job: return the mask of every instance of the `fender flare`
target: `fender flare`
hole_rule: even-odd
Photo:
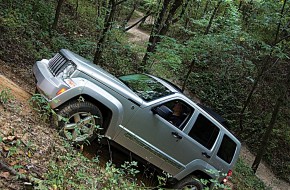
[[[211,165],[204,161],[200,159],[196,159],[198,160],[194,160],[187,165],[185,170],[182,171],[174,176],[173,177],[178,180],[180,180],[196,171],[201,171],[209,176],[213,179],[215,179],[219,177],[220,176],[217,176],[213,173],[206,172],[205,169],[208,170],[218,171],[217,170],[217,169]]]
[[[109,93],[99,86],[87,80],[86,80],[78,78],[73,80],[78,84],[76,87],[68,89],[67,92],[60,95],[51,100],[50,103],[51,107],[54,109],[62,105],[70,100],[80,96],[85,95],[89,96],[102,104],[112,111],[112,117],[107,129],[105,136],[106,136],[110,138],[114,138],[116,135],[118,131],[117,130],[117,126],[118,126],[122,123],[124,110],[122,105],[121,102]]]

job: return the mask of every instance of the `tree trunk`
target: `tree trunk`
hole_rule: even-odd
[[[188,6],[191,8],[187,9],[188,12],[186,16],[185,17],[184,28],[187,29],[188,29],[190,18],[194,17],[193,16],[192,12],[193,10],[191,2],[190,1]]]
[[[52,25],[52,30],[56,30],[59,18],[62,5],[64,1],[65,0],[58,0],[58,2],[55,14],[54,21]]]
[[[101,59],[102,53],[102,49],[103,49],[106,37],[108,31],[110,30],[114,16],[115,11],[116,7],[116,3],[115,0],[110,0],[107,8],[107,12],[105,20],[104,27],[100,35],[100,38],[97,44],[96,53],[95,51],[94,60],[94,64],[99,64]]]
[[[215,8],[212,14],[209,22],[204,34],[207,35],[208,34],[210,29],[212,25],[213,20],[217,13],[217,11],[219,7],[222,2],[222,0],[219,0],[216,6],[215,7]]]
[[[287,0],[284,0],[284,1],[283,5],[281,9],[279,23],[278,24],[276,33],[274,43],[273,44],[275,45],[277,43],[280,29],[283,16],[285,7]]]
[[[195,59],[194,58],[191,62],[190,67],[187,73],[182,86],[182,92],[184,92],[187,82],[189,78],[190,74],[192,71],[193,67],[195,63]]]
[[[269,63],[268,63],[267,59],[269,60],[271,59],[272,51],[271,51],[269,56],[268,57],[263,60],[265,60],[263,66],[257,76],[255,80],[251,90],[247,97],[247,98],[239,115],[239,125],[240,129],[239,133],[241,133],[243,130],[243,121],[244,113],[246,109],[250,103],[250,101],[262,77],[267,70],[267,68],[271,68]],[[274,66],[279,60],[279,58],[277,58],[273,64]]]
[[[124,30],[126,26],[129,21],[132,17],[135,10],[137,6],[137,5],[136,1],[133,5],[133,7],[129,14],[127,16],[124,20],[122,26],[123,29],[124,27]]]
[[[100,64],[101,59],[102,55],[102,51],[104,47],[105,44],[108,31],[111,29],[113,23],[116,10],[117,6],[122,3],[128,0],[122,0],[118,2],[115,1],[117,0],[109,0],[109,3],[107,9],[107,13],[105,18],[104,27],[100,35],[100,38],[97,44],[96,51],[94,57],[94,64]]]
[[[239,115],[240,115],[239,118],[239,122],[240,132],[239,132],[240,134],[243,130],[243,123],[244,113],[246,109],[249,104],[253,94],[257,87],[259,82],[260,82],[260,80],[264,73],[264,71],[261,71],[258,75],[254,82],[254,83],[250,92],[247,97],[247,98]],[[263,68],[262,70],[264,70]]]
[[[202,18],[203,17],[206,15],[209,3],[210,3],[210,0],[207,0],[205,5],[205,9],[204,7]]]
[[[279,111],[280,108],[289,89],[290,79],[290,73],[288,69],[287,77],[286,75],[286,80],[278,97],[275,103],[274,109],[272,113],[270,122],[262,139],[262,141],[258,150],[258,152],[252,165],[252,169],[254,172],[254,174],[257,170],[264,153],[267,146],[266,145],[268,144],[269,138],[272,132],[276,122]],[[289,69],[289,66],[288,68]]]
[[[172,20],[172,24],[174,24],[180,20],[181,20],[185,13],[189,3],[189,0],[185,0],[185,2],[182,7],[182,9],[178,17]]]
[[[269,138],[274,127],[276,122],[277,116],[279,112],[279,109],[283,101],[284,94],[281,94],[277,100],[275,104],[275,107],[272,113],[271,120],[263,137],[258,152],[252,165],[252,169],[254,172],[254,174],[257,170],[263,155],[265,151],[266,145],[268,144]]]
[[[158,39],[157,43],[161,42],[160,41],[160,36],[162,36],[166,35],[173,21],[174,16],[176,13],[178,8],[182,5],[182,1],[180,0],[175,0],[175,1],[171,8],[163,26],[160,30]],[[176,23],[178,20],[178,19],[174,19]],[[156,43],[155,45],[157,45]]]
[[[266,64],[264,64],[261,71],[258,75],[250,92],[240,113],[239,122],[240,132],[244,131],[243,130],[243,119],[244,113],[246,109],[249,104],[253,94],[262,76],[263,76],[267,69],[267,61]],[[284,2],[282,6],[280,14],[280,18],[279,23],[278,23],[276,32],[275,37],[273,44],[273,46],[277,45],[280,41],[280,39],[278,42],[279,29],[280,31],[282,17],[284,12],[285,6],[287,0],[284,0]],[[272,52],[272,50],[269,56],[269,60],[270,59]],[[275,64],[279,59],[280,58],[276,59]]]
[[[240,11],[242,7],[243,3],[243,0],[240,0],[238,8],[238,11]]]
[[[248,21],[253,9],[253,0],[249,1],[251,2],[245,3],[244,1],[244,7],[243,4],[241,8],[242,12],[242,20],[244,21],[245,25],[245,29],[247,29],[250,24]],[[247,9],[248,7],[248,11]]]
[[[151,32],[150,38],[149,39],[149,43],[147,47],[147,50],[144,57],[143,56],[142,64],[143,68],[145,66],[149,58],[149,56],[150,54],[155,52],[157,44],[161,41],[161,36],[165,36],[169,29],[169,28],[172,23],[175,13],[176,15],[177,10],[183,3],[183,1],[179,0],[175,0],[172,4],[171,9],[170,7],[169,13],[167,10],[170,0],[164,0],[163,7],[161,12],[159,15],[158,19]],[[165,14],[167,11],[168,13],[165,18]]]
[[[168,6],[171,0],[164,0],[161,11],[160,12],[158,15],[158,17],[151,31],[150,38],[149,36],[149,41],[145,55],[143,58],[142,62],[142,66],[143,68],[146,64],[149,58],[149,54],[155,50],[156,37],[158,34],[163,23],[163,22],[165,15],[166,11],[167,13]]]
[[[97,15],[97,17],[100,17],[101,15],[101,5],[102,7],[100,0],[96,0],[95,3],[95,8]]]
[[[197,19],[198,19],[198,13],[201,5],[201,1],[199,1],[195,4],[197,4],[197,7],[195,11],[195,15],[194,18]]]
[[[79,0],[76,0],[76,3],[75,14],[76,19],[78,16],[78,10],[79,4]]]

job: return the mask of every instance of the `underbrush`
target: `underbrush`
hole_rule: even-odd
[[[113,163],[108,162],[104,168],[100,163],[98,157],[91,159],[86,158],[83,154],[74,148],[68,143],[64,143],[65,152],[63,152],[57,156],[56,160],[51,160],[48,167],[48,171],[44,175],[45,179],[38,186],[39,189],[48,189],[51,187],[58,189],[125,189],[140,189],[145,186],[141,184],[143,183],[138,183],[137,178],[134,176],[139,172],[136,168],[136,162],[126,162],[119,168],[115,167]]]
[[[47,124],[43,123],[41,118],[45,115],[44,113],[47,109],[46,105],[43,110],[38,109],[40,114],[35,121],[38,124],[31,124],[23,123],[21,127],[14,127],[0,134],[0,146],[2,151],[1,160],[6,162],[12,168],[17,172],[17,178],[10,176],[4,172],[0,171],[1,177],[6,176],[6,180],[10,180],[10,185],[18,183],[16,181],[25,179],[25,185],[21,182],[16,189],[21,189],[25,186],[43,190],[45,189],[49,190],[74,189],[121,189],[152,189],[153,187],[146,186],[137,176],[140,170],[136,162],[132,161],[126,161],[118,166],[109,161],[104,164],[100,162],[102,155],[95,155],[92,159],[84,156],[82,147],[77,148],[61,138],[55,129],[51,129]],[[242,161],[239,161],[235,169],[234,175],[232,180],[236,189],[266,189],[263,184]],[[159,177],[159,185],[153,188],[161,189],[166,180],[164,177]],[[201,180],[206,183],[208,181]]]
[[[270,190],[270,188],[266,187],[264,183],[255,175],[250,167],[241,159],[239,159],[235,167],[235,169],[233,173],[232,181],[234,185],[234,189],[249,190],[255,189],[258,190]]]

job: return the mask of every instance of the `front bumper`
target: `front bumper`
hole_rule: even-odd
[[[36,81],[36,86],[40,93],[44,95],[45,98],[49,101],[50,101],[57,96],[57,93],[60,89],[65,88],[69,88],[67,84],[61,79],[53,76],[49,70],[48,67],[48,60],[44,60],[46,59],[39,61],[38,61],[34,64],[33,69],[33,73],[35,77]]]

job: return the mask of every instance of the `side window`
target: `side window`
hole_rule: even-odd
[[[152,111],[156,113],[178,128],[182,130],[186,124],[190,117],[194,111],[195,110],[184,102],[179,100],[175,100],[173,101],[167,102],[154,108],[153,109]]]
[[[224,135],[222,142],[218,151],[217,156],[219,157],[226,162],[230,164],[233,158],[234,154],[236,150],[236,146],[237,146],[235,142],[226,135]]]
[[[196,121],[194,125],[189,133],[189,136],[204,146],[208,149],[211,149],[219,133],[220,129],[216,126],[209,120],[204,116],[201,114],[199,114]]]

